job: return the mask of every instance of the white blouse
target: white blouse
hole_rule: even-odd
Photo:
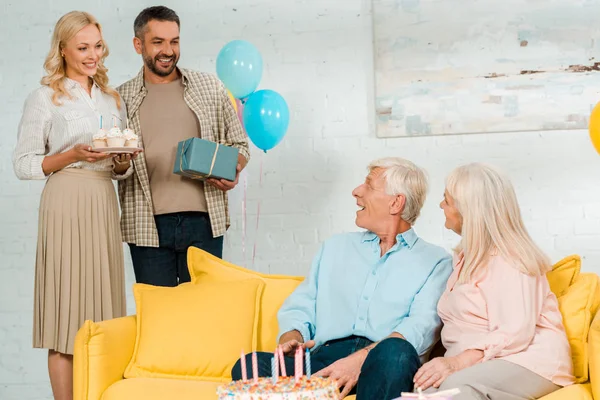
[[[46,86],[42,86],[31,93],[25,102],[22,117],[19,124],[17,144],[13,156],[13,164],[16,175],[20,179],[46,179],[42,166],[43,157],[62,153],[72,148],[77,144],[92,144],[92,137],[100,128],[100,116],[102,116],[102,126],[108,130],[115,125],[124,130],[127,116],[125,104],[122,100],[120,110],[114,98],[110,95],[105,93],[94,83],[90,96],[79,83],[65,77],[65,89],[71,94],[72,98],[63,97],[59,98],[61,105],[57,106],[52,102],[53,90]],[[79,168],[96,171],[112,171],[114,159],[110,158],[95,163],[77,162],[70,165],[65,168]]]

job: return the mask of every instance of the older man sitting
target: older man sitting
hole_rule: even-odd
[[[419,238],[412,227],[420,213],[427,193],[427,180],[423,171],[411,162],[400,158],[386,158],[370,163],[366,180],[353,191],[359,210],[356,215],[356,224],[367,231],[337,235],[324,242],[315,258],[309,275],[285,301],[278,314],[280,331],[279,342],[287,355],[285,361],[287,370],[294,370],[293,354],[298,346],[311,350],[312,369],[319,375],[334,377],[342,391],[342,397],[355,392],[358,400],[376,399],[385,400],[400,396],[401,392],[413,390],[413,377],[421,363],[420,357],[424,357],[438,339],[441,326],[436,307],[439,298],[452,271],[451,258],[446,251]],[[272,353],[258,353],[259,376],[270,376]],[[242,379],[240,361],[232,369],[233,380]]]

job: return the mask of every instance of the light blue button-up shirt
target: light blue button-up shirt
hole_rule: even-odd
[[[363,336],[375,342],[382,340],[394,332],[401,333],[415,348],[420,356],[426,354],[439,338],[441,323],[437,313],[437,304],[452,270],[452,257],[442,248],[422,240],[411,229],[397,236],[397,243],[385,254],[380,257],[380,238],[372,232],[343,234],[332,237],[323,244],[314,259],[309,275],[285,301],[278,313],[279,335],[292,330],[298,330],[306,341],[314,339],[317,347],[327,341],[355,335]]]

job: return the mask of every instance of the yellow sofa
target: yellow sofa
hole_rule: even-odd
[[[74,400],[172,399],[185,400],[216,399],[216,388],[222,383],[230,380],[229,369],[240,355],[240,346],[249,346],[247,350],[270,351],[274,349],[277,332],[276,312],[285,299],[304,278],[261,274],[228,263],[193,247],[187,255],[192,282],[176,288],[157,288],[135,285],[137,315],[96,323],[87,320],[77,334],[74,358]],[[580,259],[575,255],[559,261],[548,275],[552,289],[558,298],[572,349],[578,383],[546,396],[543,400],[600,400],[600,313],[596,315],[600,300],[600,278],[592,273],[580,273]],[[225,331],[202,324],[214,318],[219,324],[239,324]],[[214,307],[220,301],[223,307]]]

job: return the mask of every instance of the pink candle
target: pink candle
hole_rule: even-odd
[[[279,355],[280,363],[281,375],[282,377],[286,377],[287,376],[286,371],[284,356],[281,347],[278,346],[277,350],[276,351]]]
[[[240,359],[242,376],[242,381],[246,381],[247,379],[247,374],[246,357],[243,350],[242,350]]]
[[[302,349],[299,345],[296,349],[295,358],[295,378],[298,382],[299,381],[303,375],[303,354]]]
[[[252,363],[253,379],[255,384],[258,384],[258,372],[257,355],[255,351],[252,354]]]

